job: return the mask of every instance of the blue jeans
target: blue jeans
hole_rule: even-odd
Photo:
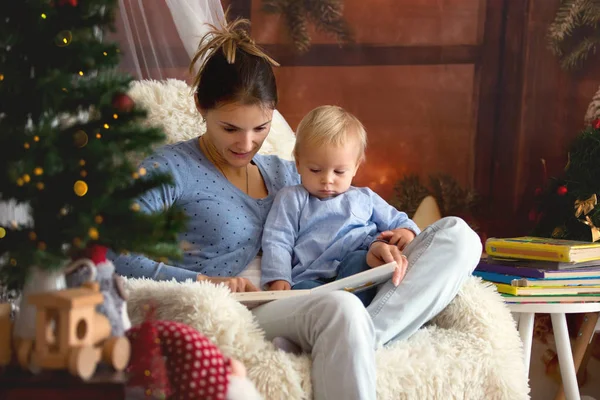
[[[481,256],[482,244],[476,233],[460,218],[448,217],[434,223],[414,239],[403,252],[408,258],[409,265],[405,277],[397,288],[390,281],[379,286],[377,295],[366,310],[356,296],[344,291],[338,291],[312,296],[299,296],[270,302],[251,310],[267,339],[283,337],[299,345],[303,351],[312,354],[312,386],[314,399],[375,400],[377,384],[375,350],[393,340],[405,340],[450,303],[476,266]]]
[[[364,271],[370,269],[366,262],[367,250],[357,250],[350,253],[345,257],[343,258],[338,267],[338,274],[335,278],[327,279],[309,280],[300,282],[292,287],[293,290],[302,289],[311,289],[326,284],[330,282],[348,277]],[[375,287],[355,293],[366,308],[369,305],[377,293],[377,288]]]

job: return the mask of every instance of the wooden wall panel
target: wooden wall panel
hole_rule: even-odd
[[[497,122],[493,155],[494,169],[490,177],[491,193],[489,198],[491,229],[496,235],[526,234],[532,225],[526,217],[532,206],[535,188],[544,183],[541,159],[546,159],[548,176],[559,175],[566,164],[568,147],[581,128],[587,107],[600,82],[600,60],[592,54],[584,69],[577,72],[566,72],[560,69],[557,59],[546,47],[546,34],[548,25],[553,19],[561,0],[530,0],[522,2],[510,2],[506,20],[504,53],[501,74],[499,117]]]
[[[433,45],[478,44],[478,16],[484,1],[474,0],[345,0],[344,17],[354,29],[357,43],[370,44]],[[270,44],[288,43],[285,27],[281,17],[277,15],[268,15],[260,11],[262,0],[252,0],[252,11],[253,35],[259,43]],[[311,25],[310,34],[315,44],[336,43],[335,39],[318,32]]]
[[[444,172],[452,175],[463,185],[470,184],[473,172],[471,155],[474,141],[472,93],[473,75],[473,65],[455,65],[449,66],[322,67],[302,67],[278,68],[276,71],[280,95],[280,110],[293,128],[310,109],[323,104],[334,104],[342,106],[357,115],[365,125],[369,136],[367,162],[361,169],[355,180],[355,184],[369,186],[388,200],[391,196],[394,183],[407,173],[417,173],[427,180],[429,174]]]

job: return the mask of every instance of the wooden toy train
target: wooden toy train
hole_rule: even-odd
[[[107,318],[96,311],[96,306],[104,301],[97,282],[89,282],[80,287],[32,295],[27,300],[36,307],[36,330],[35,339],[17,338],[11,343],[12,332],[10,318],[10,307],[6,304],[0,305],[0,365],[8,365],[16,354],[17,364],[26,369],[37,369],[68,370],[71,374],[87,380],[94,374],[98,364],[102,361],[108,364],[117,371],[121,371],[127,366],[130,356],[130,343],[126,337],[111,337],[111,327]]]

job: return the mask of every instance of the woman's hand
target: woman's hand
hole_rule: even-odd
[[[291,286],[289,282],[282,280],[278,280],[270,283],[269,284],[269,290],[275,291],[280,290],[291,290]]]
[[[248,279],[239,277],[209,277],[204,275],[198,274],[197,281],[207,281],[211,282],[215,284],[223,283],[228,286],[231,292],[253,292],[258,290]]]
[[[404,249],[415,237],[415,233],[409,229],[403,228],[398,228],[396,229],[382,232],[376,239],[386,240],[389,244],[397,246],[400,250],[404,250]]]
[[[408,259],[402,253],[399,248],[395,245],[388,244],[384,242],[374,242],[370,247],[366,259],[367,263],[372,269],[388,263],[396,262],[397,266],[392,278],[392,283],[396,286],[398,286],[405,276],[408,265]]]

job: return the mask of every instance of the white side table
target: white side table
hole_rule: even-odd
[[[590,303],[555,303],[545,304],[539,303],[523,304],[507,303],[510,311],[519,314],[519,331],[524,350],[524,356],[526,371],[529,372],[533,331],[534,317],[535,313],[547,313],[551,314],[551,319],[554,332],[561,374],[565,395],[567,400],[579,400],[580,396],[577,381],[576,373],[566,321],[566,314],[571,313],[589,313],[600,312],[600,302],[592,302]]]

